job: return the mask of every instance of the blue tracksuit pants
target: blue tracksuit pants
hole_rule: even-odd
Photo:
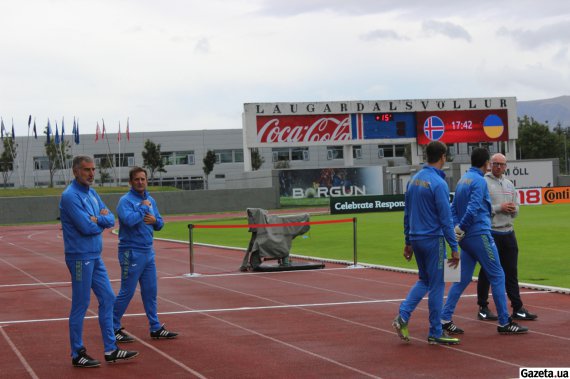
[[[507,306],[505,291],[505,276],[500,261],[496,245],[490,233],[466,237],[460,242],[461,252],[461,281],[452,285],[448,293],[448,297],[442,313],[442,320],[451,320],[457,304],[462,293],[471,281],[476,263],[479,262],[486,273],[491,284],[491,288],[499,319],[499,325],[507,325],[509,316]]]
[[[121,329],[121,319],[125,312],[136,290],[137,283],[140,283],[140,290],[144,308],[148,319],[151,333],[161,328],[157,313],[157,276],[154,250],[139,250],[129,249],[119,251],[118,256],[121,267],[121,287],[115,302],[113,316],[113,325],[115,330]]]
[[[84,346],[82,337],[83,333],[83,322],[90,303],[91,288],[99,301],[98,318],[103,340],[105,353],[117,349],[113,327],[113,305],[115,300],[115,296],[110,283],[107,271],[103,262],[102,258],[88,260],[66,260],[66,264],[71,274],[72,286],[72,303],[69,321],[70,341],[72,354],[72,358],[76,358],[80,349]]]
[[[443,278],[444,259],[446,255],[445,241],[443,237],[410,241],[412,245],[419,272],[419,279],[411,289],[406,298],[400,306],[399,314],[405,322],[409,322],[412,313],[425,295],[429,293],[428,301],[430,329],[429,330],[429,336],[436,337],[441,337],[442,334],[441,315],[445,285]]]

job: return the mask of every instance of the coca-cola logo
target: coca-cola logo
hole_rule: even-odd
[[[268,116],[263,116],[257,117],[258,141],[264,143],[274,143],[285,142],[289,143],[310,142],[344,141],[351,140],[350,120],[349,115],[333,115],[327,116],[320,115],[316,116],[284,116],[280,117]]]

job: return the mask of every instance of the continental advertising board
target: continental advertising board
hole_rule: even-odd
[[[570,203],[570,187],[566,186],[564,187],[557,187],[535,188],[518,189],[517,191],[519,198],[520,205],[537,205],[560,204],[565,204]]]

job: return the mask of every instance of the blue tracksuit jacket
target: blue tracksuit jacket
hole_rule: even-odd
[[[505,286],[505,278],[495,243],[491,235],[491,219],[492,205],[487,184],[482,171],[472,166],[462,177],[457,185],[454,200],[451,207],[455,224],[459,226],[466,234],[460,243],[462,249],[461,256],[461,281],[453,284],[449,290],[447,299],[441,315],[443,321],[450,321],[453,315],[460,296],[471,281],[476,263],[479,262],[487,274],[490,282],[494,300],[498,313],[500,325],[505,325],[510,321],[506,305]]]
[[[428,336],[437,337],[442,336],[441,313],[445,284],[443,280],[443,268],[446,251],[444,237],[453,250],[457,252],[458,246],[455,238],[453,222],[449,202],[449,190],[445,178],[444,172],[432,166],[425,166],[411,180],[407,187],[404,217],[404,229],[406,244],[412,246],[419,271],[419,279],[411,289],[406,298],[400,305],[399,315],[405,322],[409,322],[413,312],[425,295],[429,293],[428,303],[430,327]]]
[[[409,183],[405,197],[406,205],[404,212],[404,232],[407,245],[411,241],[444,236],[453,251],[458,251],[458,245],[455,239],[449,203],[449,189],[445,179],[445,172],[431,166],[424,166],[420,172],[413,177]]]
[[[142,301],[149,323],[150,333],[159,330],[161,326],[157,313],[157,276],[155,258],[155,253],[153,247],[153,234],[155,230],[161,230],[164,223],[154,199],[145,191],[142,195],[132,189],[121,198],[117,208],[120,225],[118,258],[121,265],[121,287],[115,302],[113,314],[113,326],[115,330],[121,329],[121,320],[135,292],[138,283],[140,283]],[[144,223],[145,214],[151,214],[156,218],[156,222],[152,225]],[[151,202],[150,206],[142,204],[145,199]]]
[[[93,259],[100,257],[102,249],[102,238],[101,234],[105,228],[110,228],[114,226],[115,220],[114,215],[110,212],[106,215],[101,215],[100,211],[106,207],[95,190],[84,186],[73,180],[69,186],[63,191],[59,205],[61,222],[62,226],[66,259],[82,260]],[[97,224],[90,220],[90,216],[97,216]]]
[[[454,221],[454,225],[458,225],[466,233],[465,237],[476,235],[480,235],[491,231],[491,219],[492,205],[486,181],[481,170],[471,167],[462,177],[457,184],[454,200],[451,207]]]
[[[142,250],[151,250],[153,245],[153,233],[162,229],[165,224],[160,214],[155,201],[146,190],[143,196],[131,189],[128,193],[121,197],[117,209],[120,227],[119,232],[119,250],[131,249]],[[155,225],[147,225],[142,221],[147,213],[152,214],[156,219]],[[150,200],[151,207],[142,204],[142,200]]]
[[[101,254],[102,250],[102,233],[104,229],[113,227],[115,220],[114,215],[110,212],[105,215],[100,215],[101,209],[107,209],[96,191],[79,183],[75,180],[63,191],[59,206],[64,241],[65,261],[71,275],[72,287],[72,302],[69,320],[69,327],[71,351],[72,358],[76,358],[80,350],[84,347],[83,334],[83,321],[89,306],[91,291],[95,293],[99,302],[98,314],[105,352],[110,352],[116,349],[115,339],[112,322],[112,315],[115,298]],[[96,223],[91,220],[91,216],[97,217]]]

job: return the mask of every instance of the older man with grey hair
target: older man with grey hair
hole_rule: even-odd
[[[538,315],[530,313],[524,306],[520,296],[518,277],[518,246],[513,225],[514,218],[518,215],[519,207],[518,195],[513,183],[504,176],[507,166],[506,156],[499,153],[491,156],[491,171],[485,174],[485,178],[489,190],[492,203],[492,235],[497,247],[500,259],[505,275],[505,284],[507,295],[510,300],[513,309],[512,318],[518,320],[535,320]],[[479,273],[477,289],[479,310],[477,316],[481,320],[497,320],[497,316],[488,308],[489,279],[482,267]]]
[[[113,306],[115,297],[102,256],[103,243],[102,234],[104,230],[114,226],[115,218],[92,187],[95,177],[95,165],[92,157],[83,155],[74,156],[72,167],[75,178],[63,192],[59,206],[63,234],[65,261],[71,275],[71,285],[72,295],[69,325],[72,365],[76,367],[89,368],[100,366],[100,361],[87,354],[83,338],[83,322],[90,304],[91,290],[96,296],[99,303],[98,319],[103,339],[106,362],[111,363],[136,357],[138,352],[119,349],[116,344],[113,328]]]

